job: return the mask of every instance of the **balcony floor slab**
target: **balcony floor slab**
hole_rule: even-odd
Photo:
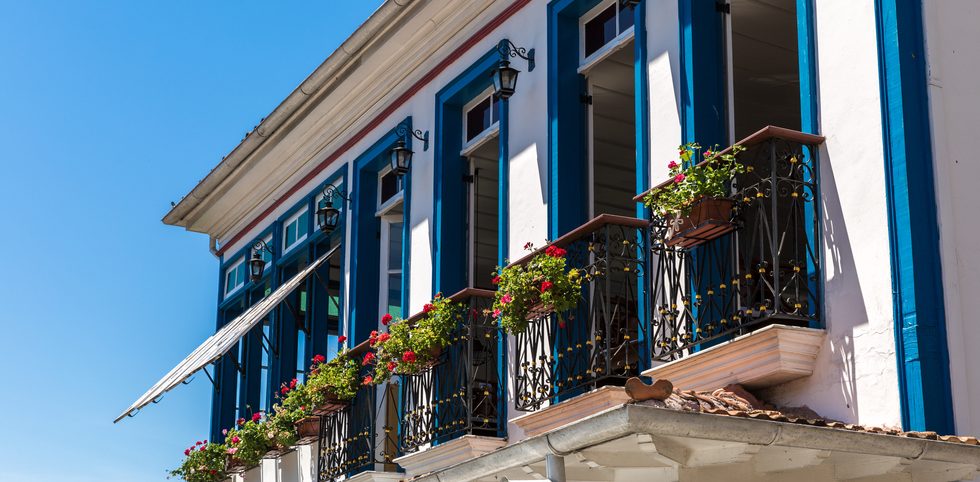
[[[607,409],[627,403],[630,399],[623,387],[606,386],[575,397],[536,411],[511,419],[510,422],[520,427],[529,438],[569,424]]]
[[[467,461],[498,449],[506,445],[506,440],[502,438],[471,435],[464,435],[454,440],[394,459],[395,463],[399,464],[406,472],[405,477],[406,479],[436,471],[459,463]]]

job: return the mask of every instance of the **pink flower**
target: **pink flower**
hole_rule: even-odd
[[[191,450],[189,449],[185,449],[184,454],[185,456],[189,456]]]
[[[496,318],[501,316],[501,312],[502,313],[500,309],[495,309],[493,312],[493,316]]]
[[[547,291],[553,287],[553,283],[549,281],[545,281],[541,283],[540,291],[543,293]]]
[[[680,183],[686,179],[686,176],[682,173],[680,173],[676,175],[674,179],[674,183]]]
[[[671,161],[668,165],[667,167],[670,169],[675,169],[679,167],[679,164],[675,161]]]
[[[199,450],[201,452],[205,451],[206,448],[207,447],[202,445]]]
[[[410,350],[409,351],[405,351],[403,354],[402,360],[407,363],[412,363],[416,361],[416,356],[414,352]]]
[[[499,284],[500,280],[500,276],[494,276],[491,281],[492,283],[492,284],[496,285]]]
[[[257,422],[262,419],[262,414],[261,412],[257,412],[252,415],[252,420],[253,422]]]
[[[381,319],[381,323],[386,326],[392,321],[392,315],[386,313],[386,314],[383,315]]]
[[[231,440],[231,443],[234,444],[238,444],[241,440],[238,436],[233,436]]]
[[[246,421],[245,418],[241,418],[237,420],[237,425],[240,426],[244,425],[245,421]]]
[[[711,150],[706,150],[703,154],[704,157],[707,158],[708,158],[713,154]]]
[[[223,429],[222,431],[222,435],[227,435],[228,431],[228,429]]]
[[[509,294],[504,294],[501,298],[500,300],[502,304],[507,304],[512,302],[513,300],[512,296]]]
[[[230,455],[234,455],[236,452],[237,454],[238,448],[236,447],[231,447],[226,450],[226,453]]]

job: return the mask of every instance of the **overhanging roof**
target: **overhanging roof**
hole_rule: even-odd
[[[340,249],[339,244],[312,263],[274,291],[227,324],[207,339],[114,420],[114,424],[128,416],[132,416],[145,406],[156,401],[160,396],[174,388],[208,365],[218,360],[233,347],[274,308],[315,270]]]

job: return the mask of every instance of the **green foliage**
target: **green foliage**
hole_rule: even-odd
[[[306,384],[304,390],[308,392],[309,402],[300,405],[316,407],[323,404],[329,395],[343,401],[352,400],[356,394],[358,386],[358,363],[352,359],[345,347],[334,359],[324,363],[317,364],[312,368]]]
[[[581,297],[582,275],[577,269],[567,270],[566,251],[559,247],[551,245],[525,263],[499,268],[494,281],[498,286],[493,307],[493,315],[508,333],[515,334],[525,331],[532,315],[539,315],[543,313],[558,313],[559,317],[564,312],[576,307]],[[560,325],[564,324],[564,320],[560,320]],[[527,248],[532,251],[530,243]]]
[[[256,466],[264,455],[271,450],[276,449],[274,435],[270,438],[270,434],[262,420],[250,420],[240,424],[237,428],[228,431],[226,436],[227,452],[247,467]]]
[[[453,332],[463,319],[466,307],[462,303],[456,302],[437,294],[434,300],[424,306],[422,316],[413,323],[402,321],[391,323],[387,333],[372,332],[370,344],[376,348],[375,358],[370,361],[374,366],[374,374],[369,381],[376,384],[386,381],[395,373],[417,373],[430,366],[438,355],[441,349],[449,345]]]
[[[699,156],[702,147],[696,143],[689,143],[679,147],[679,161],[672,161],[668,166],[671,178],[671,182],[648,193],[644,198],[644,204],[652,209],[654,213],[661,216],[672,215],[686,215],[693,202],[702,197],[711,197],[718,198],[727,196],[730,183],[736,174],[745,172],[745,166],[737,161],[736,156],[746,148],[735,144],[728,153],[718,155],[718,146],[713,149],[709,149]],[[698,158],[705,158],[705,163],[697,163]]]
[[[188,482],[222,482],[227,476],[225,469],[227,447],[223,444],[199,442],[197,444],[185,450],[185,459],[179,468],[169,471],[169,477],[178,477]]]

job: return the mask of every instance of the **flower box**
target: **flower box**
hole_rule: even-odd
[[[306,417],[294,423],[296,428],[298,437],[301,439],[319,438],[320,422],[320,417],[316,416],[309,416],[311,417]]]
[[[243,462],[236,457],[232,455],[227,455],[226,460],[226,471],[230,473],[240,473],[244,472],[247,468],[244,462]]]
[[[325,400],[323,404],[314,407],[313,414],[317,416],[326,416],[340,411],[348,407],[351,401],[341,399],[329,391],[326,391],[325,396]]]
[[[719,237],[733,231],[735,227],[732,221],[732,214],[734,201],[726,198],[702,197],[692,202],[687,215],[675,214],[669,221],[665,244],[670,247],[690,248]]]

